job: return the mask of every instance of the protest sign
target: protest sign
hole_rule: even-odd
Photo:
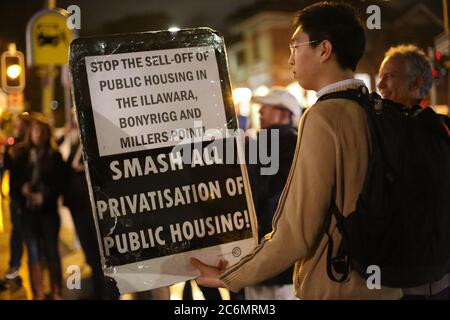
[[[121,293],[141,291],[168,285],[194,278],[198,273],[189,263],[189,257],[195,257],[214,265],[222,258],[232,264],[251,251],[257,243],[256,221],[247,174],[238,135],[234,133],[237,125],[233,106],[223,38],[215,31],[203,27],[173,32],[165,31],[77,39],[71,44],[70,61],[74,98],[76,106],[90,195],[105,275],[115,278]]]

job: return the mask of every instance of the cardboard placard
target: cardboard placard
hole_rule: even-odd
[[[237,124],[233,106],[223,38],[216,32],[206,27],[175,32],[164,31],[77,39],[71,43],[70,66],[86,171],[105,275],[114,277],[121,293],[147,290],[188,280],[198,275],[189,262],[189,257],[197,257],[209,264],[216,264],[220,258],[232,264],[251,251],[257,243],[256,219],[239,137],[235,132]]]

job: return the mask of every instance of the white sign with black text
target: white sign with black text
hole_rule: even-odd
[[[95,107],[94,116],[100,156],[112,155],[127,152],[159,148],[174,145],[187,138],[195,140],[202,137],[204,132],[209,129],[223,130],[226,122],[220,78],[218,72],[216,59],[213,47],[196,47],[110,55],[86,57],[87,70],[91,101]],[[202,127],[193,127],[194,120],[202,121]]]

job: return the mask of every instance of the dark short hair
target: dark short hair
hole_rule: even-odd
[[[356,67],[364,52],[365,48],[365,34],[363,25],[356,12],[349,4],[331,1],[323,1],[309,6],[298,12],[295,17],[294,22],[295,27],[301,26],[303,32],[309,35],[311,41],[316,40],[320,41],[327,40],[331,42],[333,46],[333,52],[336,56],[337,61],[341,68],[355,71]],[[315,47],[319,43],[315,43],[310,46]]]

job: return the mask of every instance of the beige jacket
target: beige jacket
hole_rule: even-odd
[[[293,279],[296,295],[302,299],[398,299],[402,297],[401,289],[386,288],[369,290],[364,279],[355,272],[351,272],[349,280],[343,283],[336,283],[329,279],[326,270],[327,237],[324,232],[324,223],[333,195],[340,210],[346,215],[354,211],[365,178],[369,149],[369,134],[364,110],[355,102],[343,99],[332,99],[318,102],[305,113],[300,122],[297,146],[292,167],[273,220],[273,230],[259,246],[250,254],[221,274],[220,278],[230,290],[237,291],[246,286],[254,285],[283,271],[295,262],[295,269]],[[340,235],[333,220],[331,228],[332,236],[337,245],[340,240]],[[344,90],[350,86],[335,88],[331,91]]]

